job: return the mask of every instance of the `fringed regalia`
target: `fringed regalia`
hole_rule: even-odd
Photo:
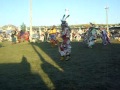
[[[65,15],[64,15],[62,20],[60,21],[62,22],[61,26],[62,30],[61,33],[61,37],[63,40],[61,44],[60,44],[58,48],[59,48],[59,52],[61,56],[61,60],[69,60],[70,59],[71,49],[70,36],[70,28],[67,23],[66,20],[69,16],[69,14],[65,19]]]
[[[92,47],[95,43],[96,37],[97,39],[97,34],[96,29],[95,29],[93,24],[89,23],[91,24],[91,27],[88,29],[86,37],[86,42],[89,48],[93,48]]]
[[[51,47],[55,47],[53,46],[57,45],[56,35],[57,31],[54,25],[53,26],[49,32],[50,38]]]
[[[110,39],[108,37],[107,32],[104,28],[101,32],[101,36],[103,45],[106,45],[110,43]]]

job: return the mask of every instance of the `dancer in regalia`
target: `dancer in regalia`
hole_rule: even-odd
[[[89,48],[93,48],[92,47],[95,43],[95,42],[97,35],[96,28],[95,30],[94,24],[90,23],[90,27],[87,32],[86,38],[87,44]]]
[[[57,32],[56,27],[57,26],[53,25],[49,32],[50,38],[51,47],[55,47],[53,46],[57,45],[56,34]]]
[[[70,36],[70,30],[71,32],[69,25],[68,27],[68,22],[67,24],[66,19],[70,16],[68,15],[69,16],[64,15],[61,21],[62,22],[61,27],[62,31],[61,32],[61,36],[63,40],[63,42],[59,45],[58,49],[59,47],[59,52],[61,56],[61,60],[69,60],[70,59],[71,49]]]
[[[107,32],[105,28],[100,28],[101,32],[101,36],[103,45],[106,45],[110,43],[110,40],[108,36]]]

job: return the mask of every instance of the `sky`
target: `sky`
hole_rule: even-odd
[[[120,0],[32,0],[32,25],[35,26],[46,26],[55,25],[59,25],[61,24],[61,20],[63,16],[65,13],[65,9],[68,9],[69,11],[70,16],[67,21],[69,25],[82,24],[87,24],[90,22],[92,22],[98,24],[105,24],[106,22],[106,12],[105,8],[106,6],[109,7],[108,12],[108,22],[109,24],[113,24],[120,23]],[[11,24],[16,26],[20,26],[23,22],[26,26],[30,26],[30,0],[0,0],[0,26]]]

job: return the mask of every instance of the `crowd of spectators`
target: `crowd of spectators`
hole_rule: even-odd
[[[0,42],[6,41],[10,41],[13,43],[11,44],[20,43],[25,41],[29,42],[30,36],[30,35],[29,31],[25,31],[21,30],[19,32],[16,28],[16,30],[12,30],[8,33],[9,32],[0,32]],[[46,27],[42,30],[33,30],[33,33],[32,38],[33,42],[49,42],[50,38],[50,31],[51,29]],[[85,34],[88,29],[79,29],[81,28],[73,29],[75,28],[71,29],[70,38],[71,41],[79,41],[83,39]],[[110,30],[112,40],[113,39],[118,39],[116,40],[120,41],[120,30]],[[56,36],[56,38],[60,38],[61,36],[61,30],[59,29],[57,29]],[[97,34],[98,38],[101,38],[101,32],[99,28],[97,30]]]

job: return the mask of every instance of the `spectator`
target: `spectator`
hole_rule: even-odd
[[[12,44],[16,44],[16,31],[12,31],[12,35],[11,36],[12,40]]]

